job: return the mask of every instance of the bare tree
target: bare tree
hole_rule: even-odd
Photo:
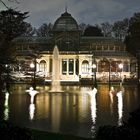
[[[101,24],[101,28],[104,35],[104,37],[111,37],[112,35],[111,36],[112,30],[112,26],[109,22],[105,22]]]
[[[38,30],[29,23],[26,23],[26,30],[24,34],[23,35],[23,36],[32,37],[30,36],[35,36],[37,31]]]
[[[129,24],[129,19],[127,18],[123,19],[122,21],[118,21],[114,23],[113,27],[113,31],[115,35],[115,37],[121,40],[125,40],[124,39],[128,32]]]
[[[44,24],[40,26],[37,30],[37,35],[41,37],[49,37],[50,35],[50,33],[52,29],[52,24],[50,23],[47,25],[45,22]]]
[[[79,30],[80,30],[82,35],[83,35],[85,30],[87,26],[85,23],[80,23],[79,26]]]

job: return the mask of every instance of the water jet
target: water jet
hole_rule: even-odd
[[[61,90],[60,79],[60,64],[59,51],[57,45],[55,45],[53,52],[53,54],[52,59],[53,57],[52,61],[53,59],[53,64],[52,77],[51,90],[48,92],[55,92],[53,93],[59,92],[57,93],[65,92]]]

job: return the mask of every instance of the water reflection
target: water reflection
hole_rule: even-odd
[[[36,97],[34,103],[34,99],[25,92],[29,85],[18,85],[12,85],[10,92],[10,97],[8,93],[4,95],[6,99],[0,104],[2,109],[2,118],[23,126],[52,132],[76,135],[83,137],[94,137],[95,131],[99,126],[104,125],[122,125],[122,118],[124,121],[128,119],[129,113],[138,107],[140,100],[139,94],[136,91],[136,86],[124,86],[125,92],[124,92],[123,88],[118,85],[114,85],[114,87],[109,93],[108,89],[108,85],[98,85],[98,92],[91,90],[91,87],[71,86],[63,86],[62,89],[68,89],[70,92],[58,93],[49,93],[49,86],[43,87],[44,86],[39,86],[36,88],[39,93]],[[112,114],[110,113],[110,109],[112,109]],[[135,93],[137,98],[134,97]]]
[[[7,92],[6,91],[5,96],[4,109],[4,120],[8,120],[9,118],[9,93]]]
[[[31,103],[29,107],[29,119],[32,120],[34,119],[35,108],[35,104]]]
[[[59,95],[61,94],[55,94],[53,93],[51,100],[51,119],[52,127],[53,131],[58,132],[60,127],[61,112],[62,110],[62,96]]]
[[[111,87],[110,91],[109,92],[110,102],[110,106],[111,116],[113,113],[113,106],[114,98],[113,100],[114,90],[115,92],[114,87]]]
[[[123,86],[119,92],[118,91],[116,95],[118,99],[118,124],[119,126],[122,125],[123,109],[123,97],[124,91]]]
[[[95,135],[96,127],[95,129],[96,119],[96,110],[97,112],[96,103],[96,98],[97,90],[95,87],[93,90],[89,92],[89,94],[91,98],[91,113],[92,121],[92,125],[91,129],[92,137],[96,136]]]

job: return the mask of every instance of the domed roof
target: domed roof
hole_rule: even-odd
[[[76,21],[71,15],[72,14],[70,14],[66,11],[65,13],[61,14],[61,15],[55,22],[53,27],[53,31],[74,31],[78,30],[78,25]]]

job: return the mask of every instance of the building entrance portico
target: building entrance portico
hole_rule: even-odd
[[[88,79],[90,80],[93,76],[94,75],[92,67],[93,64],[93,54],[79,54],[72,53],[70,54],[62,54],[65,52],[60,52],[60,74],[59,72],[60,77],[60,81],[67,82],[79,82],[80,79]],[[133,69],[133,73],[136,73],[136,69],[134,63],[132,66],[131,64],[131,60],[126,57],[127,58],[122,58],[112,57],[111,59],[106,57],[102,58],[96,57],[94,56],[96,58],[94,58],[96,62],[96,71],[97,81],[106,82],[110,81],[109,80],[109,74],[110,76],[110,80],[115,81],[119,80],[122,78],[130,78],[132,73],[131,70],[132,69]],[[42,71],[44,74],[47,81],[47,77],[50,80],[52,76],[53,65],[52,64],[53,60],[52,55],[50,55],[44,54],[42,58],[38,59],[37,60],[38,64],[37,71]],[[123,66],[121,69],[118,64],[122,64]]]

